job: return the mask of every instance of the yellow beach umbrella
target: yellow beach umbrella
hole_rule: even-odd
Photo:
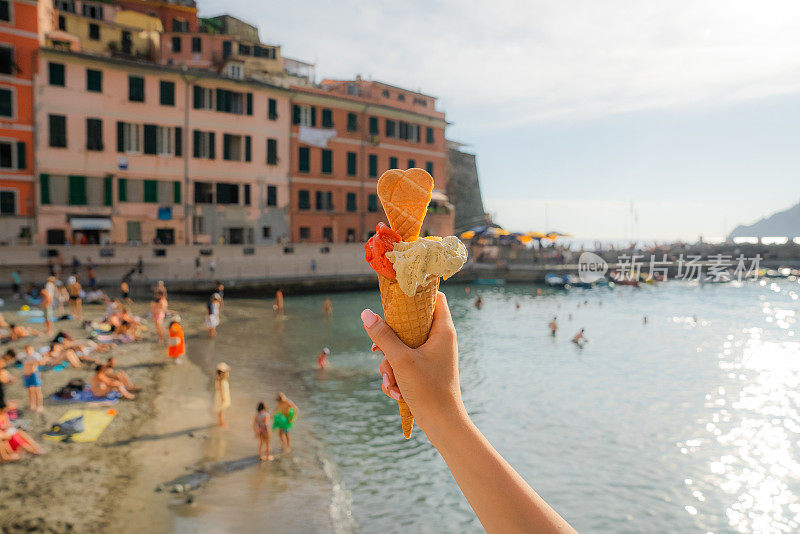
[[[476,236],[475,235],[475,231],[471,230],[462,233],[460,236],[463,239],[471,239]]]

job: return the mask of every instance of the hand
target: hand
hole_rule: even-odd
[[[370,310],[364,310],[361,316],[366,331],[374,343],[373,350],[380,350],[385,356],[379,365],[383,379],[382,386],[383,392],[397,401],[402,395],[421,429],[433,440],[432,434],[454,422],[462,422],[468,419],[461,397],[458,370],[458,350],[455,330],[445,295],[438,292],[432,326],[428,341],[416,350],[405,345],[382,319]]]

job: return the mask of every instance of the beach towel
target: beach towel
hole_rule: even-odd
[[[59,423],[67,423],[70,427],[69,421],[78,420],[83,424],[81,425],[73,425],[77,428],[69,429],[65,429],[57,428],[61,425],[56,424],[52,431],[44,434],[43,438],[50,441],[94,442],[98,439],[114,418],[116,414],[116,410],[112,409],[103,410],[89,409],[70,409],[59,419]],[[78,430],[83,425],[83,431],[74,433],[69,430]]]
[[[104,397],[97,397],[93,395],[90,389],[85,389],[78,392],[70,398],[62,398],[56,395],[50,395],[49,400],[56,404],[81,403],[87,403],[107,405],[117,404],[120,396],[119,392],[111,392]]]
[[[27,323],[45,323],[45,319],[44,316],[32,316],[27,319]],[[51,322],[55,322],[72,319],[72,317],[68,315],[64,315],[64,316],[53,318]]]
[[[16,313],[20,316],[42,316],[44,315],[44,311],[40,309],[30,309],[26,310],[21,310]]]

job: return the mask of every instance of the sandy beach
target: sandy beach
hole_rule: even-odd
[[[20,461],[0,466],[0,501],[4,510],[0,517],[0,531],[5,533],[28,532],[80,532],[103,531],[112,526],[126,525],[123,531],[134,530],[142,522],[153,532],[170,531],[167,495],[153,491],[159,483],[185,472],[185,467],[199,458],[199,441],[206,435],[211,421],[207,376],[189,361],[179,366],[168,363],[164,348],[157,345],[149,331],[144,340],[138,343],[117,346],[113,351],[119,369],[124,370],[140,388],[135,401],[122,400],[113,407],[118,412],[115,418],[95,443],[67,443],[44,441],[41,436],[71,405],[59,405],[46,402],[43,413],[35,414],[26,412],[27,398],[21,384],[20,369],[10,369],[18,381],[6,386],[6,397],[17,401],[23,412],[20,423],[48,452],[42,457],[26,456]],[[90,379],[91,373],[87,364],[84,369],[69,368],[59,372],[43,372],[43,392],[46,398],[72,378]],[[55,326],[79,338],[83,335],[76,321],[58,322]],[[102,306],[86,306],[84,312],[86,319],[100,318]],[[47,338],[29,339],[35,347],[44,345]],[[134,313],[144,314],[145,305],[133,305]],[[16,313],[5,311],[7,321],[17,320]],[[21,350],[25,343],[20,341],[7,346]],[[177,404],[181,411],[167,409]]]

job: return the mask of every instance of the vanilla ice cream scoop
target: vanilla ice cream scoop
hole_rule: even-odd
[[[446,279],[460,270],[467,259],[467,253],[465,245],[455,236],[449,236],[442,238],[423,238],[407,242],[403,241],[395,243],[392,251],[386,253],[385,255],[393,265],[400,288],[406,295],[413,296],[419,287],[427,284],[435,278],[440,276]]]

